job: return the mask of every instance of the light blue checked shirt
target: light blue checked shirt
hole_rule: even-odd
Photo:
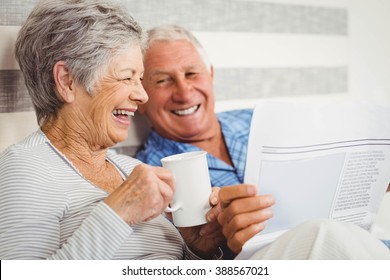
[[[231,159],[235,167],[233,167],[210,154],[207,154],[208,163],[210,172],[211,186],[226,186],[239,184],[243,182],[245,169],[247,149],[250,127],[253,112],[250,108],[245,110],[236,110],[224,112],[217,114]],[[190,144],[173,141],[160,137],[153,129],[145,142],[142,150],[137,153],[136,157],[143,162],[152,165],[161,166],[160,158],[179,153],[201,150],[199,148]]]

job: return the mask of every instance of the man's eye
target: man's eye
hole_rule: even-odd
[[[163,86],[168,85],[172,82],[172,78],[168,76],[163,76],[161,77],[157,77],[154,79],[155,83],[155,85],[159,86]]]
[[[198,73],[194,72],[188,72],[187,74],[186,72],[186,77],[190,77],[195,75]]]
[[[168,81],[168,79],[160,79],[156,81],[156,84],[160,84],[164,83]]]

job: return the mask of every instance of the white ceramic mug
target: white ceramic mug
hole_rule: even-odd
[[[165,212],[172,212],[173,220],[176,227],[186,227],[199,225],[207,223],[206,218],[206,213],[210,208],[209,199],[211,192],[211,188],[210,179],[207,161],[207,152],[203,151],[196,151],[172,155],[161,159],[162,165],[173,173],[175,181],[176,188],[171,206],[166,208]]]

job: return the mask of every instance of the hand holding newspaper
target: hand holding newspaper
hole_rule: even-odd
[[[258,185],[258,194],[272,194],[276,200],[273,210],[274,216],[268,221],[265,229],[246,243],[236,259],[248,259],[253,253],[274,240],[284,232],[305,221],[316,218],[328,218],[339,221],[354,223],[369,230],[374,220],[380,203],[390,181],[390,109],[372,105],[346,101],[335,103],[264,101],[257,103],[252,120],[246,167],[245,182]]]

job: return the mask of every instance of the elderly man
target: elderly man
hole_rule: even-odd
[[[234,253],[239,253],[247,240],[265,228],[266,221],[273,216],[271,207],[274,203],[273,195],[258,195],[256,186],[243,184],[243,180],[252,110],[240,110],[214,114],[213,69],[202,46],[190,32],[178,26],[167,25],[157,27],[148,31],[148,43],[144,55],[144,72],[142,84],[149,96],[149,101],[145,104],[140,105],[139,111],[147,116],[153,128],[141,151],[137,154],[137,158],[152,165],[161,165],[160,159],[166,156],[189,151],[204,150],[208,152],[208,160],[212,186],[222,186],[219,195],[222,211],[218,217],[229,247]],[[291,230],[267,247],[256,253],[254,257],[262,259],[283,258],[291,259],[308,258],[327,259],[346,258],[390,258],[390,254],[386,247],[366,231],[356,226],[320,220],[321,221],[310,221]]]
[[[239,184],[243,182],[247,146],[252,110],[236,110],[215,115],[214,110],[213,77],[213,69],[204,50],[195,37],[187,31],[177,26],[162,26],[149,31],[149,46],[144,57],[145,70],[143,80],[143,85],[150,98],[148,103],[140,108],[152,123],[153,129],[142,150],[137,154],[137,158],[146,163],[154,165],[161,165],[160,159],[172,154],[203,149],[208,152],[208,162],[210,170],[211,182],[213,186],[222,186]]]

